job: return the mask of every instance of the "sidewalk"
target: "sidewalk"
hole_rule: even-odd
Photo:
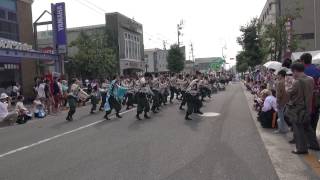
[[[32,119],[27,122],[28,123],[36,121],[42,121],[47,119],[53,116],[55,116],[59,115],[63,113],[65,113],[70,109],[67,107],[60,108],[59,112],[56,114],[51,112],[51,113],[44,118],[38,118],[34,117],[33,110],[34,112],[33,106],[32,104],[28,104],[24,106],[28,109],[28,110],[32,112],[33,116]],[[0,128],[10,127],[10,125],[7,124],[2,122],[1,120],[0,123]],[[77,109],[79,109],[87,107],[91,105],[90,103],[87,103],[83,106],[78,106]],[[15,105],[8,107],[9,112],[11,112],[15,110]],[[17,124],[11,125],[11,126],[15,126],[20,124],[15,123]]]
[[[318,162],[319,152],[309,151],[309,155],[302,156],[298,156],[291,153],[295,146],[288,143],[288,141],[293,137],[292,133],[288,133],[287,135],[273,134],[274,129],[263,129],[257,120],[257,112],[253,108],[253,96],[248,92],[242,83],[242,88],[247,99],[250,111],[253,119],[256,125],[263,142],[267,150],[271,160],[278,175],[280,180],[291,180],[314,179],[320,179],[320,163]]]

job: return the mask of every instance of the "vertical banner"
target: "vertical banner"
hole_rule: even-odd
[[[283,58],[290,58],[292,54],[291,44],[293,40],[293,33],[292,31],[293,27],[293,23],[291,19],[289,17],[286,23],[285,22],[285,27],[287,35],[287,45],[285,53]]]
[[[59,54],[63,54],[66,53],[67,49],[67,45],[66,26],[66,20],[65,7],[65,3],[55,3],[57,4],[52,4],[52,11],[53,29],[54,39],[57,46],[57,49]]]
[[[64,59],[65,55],[67,52],[67,38],[66,31],[67,33],[66,24],[66,18],[65,3],[63,2],[61,3],[51,4],[52,21],[52,25],[53,39],[55,50],[59,55],[59,60],[56,64],[56,69],[55,67],[56,72],[64,73]]]

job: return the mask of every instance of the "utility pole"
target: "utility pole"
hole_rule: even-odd
[[[317,5],[316,0],[314,0],[314,25],[315,29],[314,27],[315,34],[314,32],[315,36],[314,38],[315,40],[315,49],[317,49],[317,39],[318,41],[317,36],[318,36],[317,29],[318,31],[317,24],[318,26],[317,21]]]
[[[166,40],[163,40],[163,49],[166,50],[166,46],[167,42]]]
[[[37,50],[38,50],[38,38],[37,34],[38,32],[37,27],[43,25],[52,25],[52,19],[51,21],[39,22],[42,17],[46,14],[49,14],[51,17],[52,15],[49,11],[45,10],[36,20],[33,24],[33,28],[34,30],[33,34],[34,42],[34,49]],[[38,58],[37,61],[37,68],[36,66],[37,75],[40,75],[40,62]]]
[[[181,32],[183,28],[183,25],[184,23],[182,19],[178,25],[177,23],[177,27],[178,41],[178,45],[180,48],[180,36],[182,36],[182,32]]]
[[[192,60],[194,63],[195,59],[194,56],[194,52],[193,43],[191,41],[190,48],[191,46],[191,52]]]

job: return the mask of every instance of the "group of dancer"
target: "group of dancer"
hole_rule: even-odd
[[[92,104],[91,113],[94,113],[97,109],[97,105],[101,98],[100,110],[104,110],[106,113],[104,117],[106,120],[110,120],[109,116],[113,110],[115,110],[117,118],[122,118],[120,113],[122,106],[126,105],[127,110],[137,106],[136,120],[142,120],[141,114],[146,119],[150,118],[150,111],[153,113],[158,113],[161,107],[167,105],[168,99],[171,104],[175,98],[180,101],[179,109],[184,111],[184,106],[187,106],[185,117],[185,120],[191,120],[190,115],[194,113],[199,114],[204,114],[200,111],[203,102],[206,97],[210,98],[216,83],[223,86],[231,80],[231,76],[226,74],[204,74],[197,71],[194,75],[186,74],[153,74],[147,72],[142,76],[138,76],[126,78],[114,77],[111,82],[102,82],[100,88],[98,84],[94,84],[91,91],[88,93],[87,98],[90,99]],[[76,111],[77,102],[84,92],[81,88],[81,83],[78,79],[73,79],[70,86],[68,98],[69,110],[66,120],[71,121],[73,120],[73,116]]]

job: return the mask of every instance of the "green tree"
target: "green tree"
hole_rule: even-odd
[[[168,57],[167,59],[168,65],[168,69],[172,72],[178,73],[182,71],[184,68],[184,63],[185,59],[184,55],[181,50],[179,46],[177,44],[173,44],[175,45],[172,45],[168,53]]]
[[[241,72],[246,72],[248,69],[249,68],[246,57],[244,54],[245,52],[243,51],[239,53],[236,58],[237,59],[236,64],[236,69],[237,71],[243,73]]]
[[[281,62],[283,55],[287,50],[288,49],[292,52],[296,51],[299,47],[299,43],[300,37],[298,36],[293,36],[294,32],[292,31],[290,33],[287,29],[287,23],[294,22],[296,19],[301,17],[300,14],[301,8],[299,8],[299,3],[297,3],[297,8],[290,11],[285,15],[284,15],[277,17],[276,22],[264,26],[263,31],[261,35],[263,39],[263,44],[262,44],[265,51],[269,56],[267,60],[271,60],[269,59]]]
[[[98,78],[102,79],[108,76],[114,75],[116,72],[116,57],[113,48],[110,48],[108,41],[108,36],[106,32],[99,32],[97,31],[92,34],[88,34],[84,32],[81,32],[76,40],[71,43],[70,47],[74,47],[78,50],[76,55],[72,58],[68,64],[67,69],[68,73],[72,76],[76,76],[84,78]]]
[[[250,23],[245,26],[241,26],[240,30],[242,34],[239,38],[238,36],[237,42],[241,45],[243,50],[238,54],[237,59],[237,67],[238,71],[242,72],[246,71],[249,67],[253,67],[257,65],[261,64],[264,58],[265,54],[262,47],[262,40],[260,36],[259,35],[259,28],[258,19],[254,18]]]

